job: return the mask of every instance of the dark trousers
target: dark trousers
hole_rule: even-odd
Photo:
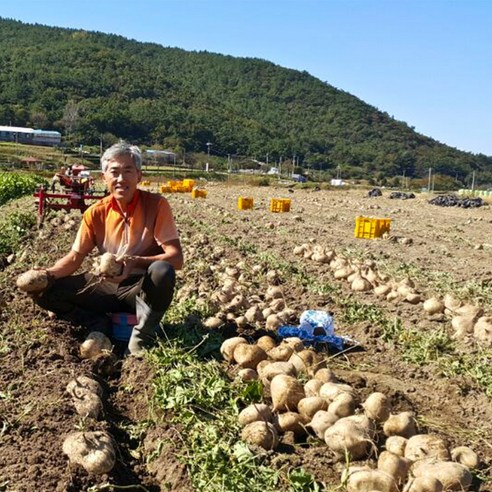
[[[65,319],[72,320],[72,313],[76,313],[75,318],[83,324],[80,313],[91,313],[103,315],[116,312],[136,313],[136,297],[140,296],[153,311],[164,313],[168,308],[172,300],[175,284],[175,270],[167,261],[157,261],[152,263],[144,274],[130,276],[119,284],[107,281],[101,282],[99,278],[89,273],[70,276],[55,280],[51,287],[35,300],[40,307],[51,311]]]

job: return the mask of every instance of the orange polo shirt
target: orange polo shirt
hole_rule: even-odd
[[[167,200],[160,195],[141,190],[137,190],[124,215],[116,200],[111,196],[107,196],[91,206],[84,213],[82,222],[78,231],[72,250],[84,255],[88,254],[96,246],[100,253],[109,252],[115,254],[122,254],[140,256],[150,256],[163,253],[163,244],[179,237],[170,206]]]

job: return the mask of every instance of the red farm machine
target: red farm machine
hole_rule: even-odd
[[[75,165],[70,168],[68,173],[64,172],[56,173],[51,182],[51,187],[49,191],[45,186],[41,186],[34,194],[38,212],[38,223],[41,225],[48,210],[80,210],[82,214],[90,204],[86,201],[97,200],[103,198],[104,194],[97,194],[94,189],[94,180],[85,166],[79,165]],[[58,186],[62,189],[57,192],[56,189]]]

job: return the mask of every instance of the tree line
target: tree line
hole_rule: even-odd
[[[393,176],[424,177],[431,166],[435,173],[451,177],[458,183],[464,184],[475,170],[478,181],[492,183],[492,157],[463,152],[416,132],[409,125],[307,73],[281,67],[262,59],[233,57],[206,52],[192,52],[101,33],[28,24],[0,18],[0,124],[61,130],[66,144],[98,145],[102,139],[105,146],[122,139],[148,146],[182,152],[205,152],[209,142],[211,153],[223,156],[238,154],[272,162],[289,159],[305,169],[328,171],[342,170],[344,177]]]

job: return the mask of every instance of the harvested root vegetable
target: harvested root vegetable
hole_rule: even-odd
[[[464,446],[459,446],[461,447],[454,448],[451,453],[452,460],[457,462],[465,466],[469,469],[475,469],[479,467],[480,461],[478,456],[471,448]]]
[[[282,321],[281,319],[278,315],[274,314],[270,314],[266,319],[265,327],[268,330],[274,331],[275,330],[282,325]]]
[[[439,461],[434,463],[418,462],[413,464],[411,470],[412,474],[416,477],[431,477],[437,479],[442,485],[444,490],[449,491],[464,491],[468,489],[472,482],[472,476],[468,468],[461,464],[447,461]]]
[[[80,465],[89,473],[98,475],[108,473],[114,467],[116,460],[116,456],[113,439],[106,433],[99,430],[94,432],[76,432],[68,435],[63,444],[63,452],[68,456],[71,463]]]
[[[321,381],[317,379],[310,379],[304,386],[304,388],[306,396],[307,397],[319,396],[320,389],[324,383]]]
[[[91,392],[102,398],[103,392],[101,385],[95,380],[86,376],[79,376],[67,383],[66,391],[73,397],[77,397],[80,393]]]
[[[259,346],[267,353],[278,345],[276,343],[275,340],[270,336],[266,335],[259,338],[256,343]]]
[[[423,307],[424,311],[425,311],[429,314],[433,315],[434,314],[443,313],[445,308],[444,303],[442,303],[439,299],[435,297],[431,297],[424,302]]]
[[[439,436],[432,434],[418,434],[409,438],[406,444],[404,457],[414,462],[419,461],[448,461],[450,458],[450,454],[447,445]]]
[[[332,402],[328,405],[328,411],[333,414],[340,418],[347,417],[354,414],[356,403],[355,397],[351,393],[347,393],[343,392],[336,396]]]
[[[462,301],[459,300],[454,297],[450,294],[446,294],[444,298],[444,303],[445,309],[449,311],[450,312],[454,312],[462,306]]]
[[[103,411],[103,405],[101,399],[97,394],[88,391],[77,393],[77,396],[73,396],[72,399],[77,414],[83,417],[89,417],[95,419],[99,418]]]
[[[326,366],[326,362],[324,358],[318,353],[313,350],[307,349],[298,352],[294,352],[288,361],[293,363],[297,370],[298,374],[304,373],[311,377],[321,368],[323,368]]]
[[[259,421],[266,422],[271,422],[273,417],[272,411],[268,405],[259,403],[255,403],[248,406],[241,411],[238,417],[239,424],[242,426],[245,426],[253,422]]]
[[[258,380],[258,373],[254,369],[246,368],[247,369],[242,369],[238,371],[238,376],[241,380],[245,382],[254,381]]]
[[[273,286],[268,287],[267,291],[265,294],[265,298],[268,300],[283,298],[283,292],[281,288],[277,286]]]
[[[290,362],[276,361],[264,366],[259,373],[259,375],[262,381],[271,381],[276,375],[283,374],[295,377],[297,373],[295,366]]]
[[[96,259],[95,270],[98,275],[102,275],[108,277],[116,277],[122,274],[124,266],[122,262],[123,257],[118,256],[111,253],[107,252]]]
[[[255,421],[245,426],[241,434],[241,439],[248,444],[258,446],[266,450],[272,450],[276,448],[279,442],[278,432],[274,425],[268,422]]]
[[[362,405],[364,409],[365,415],[369,418],[377,422],[383,422],[388,419],[391,411],[391,404],[389,398],[385,394],[378,392],[374,392],[368,396],[366,400]]]
[[[383,284],[384,285],[380,285],[374,288],[374,294],[377,296],[385,297],[391,290],[391,288],[389,285]]]
[[[82,359],[88,359],[93,358],[106,351],[111,351],[112,347],[112,343],[108,337],[101,332],[94,331],[89,334],[84,342],[80,345],[80,355]]]
[[[273,348],[268,351],[268,355],[272,360],[277,361],[288,361],[295,350],[290,346],[284,343],[283,343],[276,347]]]
[[[17,287],[22,291],[31,293],[34,292],[40,292],[44,290],[48,287],[49,283],[49,277],[46,270],[28,270],[17,277],[16,282]]]
[[[326,401],[322,398],[318,396],[312,396],[310,397],[306,397],[300,400],[297,407],[299,413],[302,417],[308,421],[310,421],[316,413],[320,410],[327,410],[328,406]]]
[[[318,410],[314,415],[308,425],[313,431],[319,439],[324,440],[325,433],[327,429],[333,425],[338,420],[338,417],[324,410]]]
[[[410,293],[405,296],[405,301],[411,304],[419,304],[421,301],[421,297],[419,294],[415,293]]]
[[[455,337],[459,338],[463,338],[467,336],[472,334],[474,330],[475,320],[473,317],[465,316],[456,316],[452,318],[451,324],[455,332]]]
[[[367,279],[363,277],[359,274],[352,280],[351,285],[351,290],[359,292],[365,292],[371,290],[373,286],[372,285]]]
[[[406,480],[410,466],[411,462],[407,459],[392,453],[388,451],[383,451],[379,456],[378,460],[377,469],[387,474],[392,477],[398,486],[402,485]]]
[[[398,435],[407,438],[409,438],[416,434],[416,423],[412,412],[401,412],[401,413],[389,416],[389,417],[384,424],[383,429],[384,435],[389,436]]]
[[[241,337],[233,337],[225,340],[221,345],[220,352],[224,359],[228,362],[233,362],[234,360],[233,356],[234,350],[238,344],[247,344],[247,340]]]
[[[350,386],[342,383],[327,382],[322,385],[319,391],[319,396],[327,400],[329,403],[335,400],[335,399],[339,394],[346,393],[353,394],[354,389]]]
[[[474,337],[484,345],[492,348],[492,316],[487,316],[485,317],[480,317],[477,321],[473,329]]]
[[[234,360],[243,368],[249,368],[253,369],[257,366],[260,361],[267,359],[267,355],[264,350],[260,347],[256,345],[252,345],[240,343],[235,347],[233,354]]]
[[[206,328],[212,329],[216,329],[223,325],[224,321],[216,317],[208,317],[203,324]]]
[[[481,307],[473,305],[465,305],[455,310],[458,315],[469,317],[476,319],[483,315],[483,310]]]
[[[339,459],[344,457],[346,452],[350,453],[351,459],[355,460],[367,457],[370,452],[375,446],[372,437],[374,433],[374,426],[367,417],[360,415],[343,418],[339,420],[326,430],[324,437],[326,443]]]
[[[271,382],[270,389],[274,411],[295,411],[300,400],[304,398],[305,396],[303,385],[295,378],[291,376],[281,374],[274,377]]]
[[[324,383],[331,382],[338,382],[337,378],[333,372],[330,368],[326,367],[327,368],[322,368],[317,371],[314,375],[314,379],[320,380]]]
[[[347,492],[368,492],[372,491],[389,492],[396,492],[397,488],[393,478],[379,470],[373,470],[366,468],[362,468],[354,467],[354,470],[349,470],[346,483]]]
[[[431,477],[419,477],[411,479],[405,486],[404,492],[443,492],[443,486],[441,482],[435,478]]]
[[[293,432],[296,437],[298,437],[306,435],[305,419],[299,414],[295,412],[286,412],[284,413],[278,414],[275,420],[275,424],[281,433],[289,432]]]
[[[292,348],[294,352],[300,352],[304,350],[305,348],[302,340],[298,337],[288,337],[283,340],[283,343],[286,344]]]
[[[404,456],[405,452],[406,445],[408,440],[401,436],[391,436],[386,439],[385,446],[386,450],[390,452],[399,456]]]

